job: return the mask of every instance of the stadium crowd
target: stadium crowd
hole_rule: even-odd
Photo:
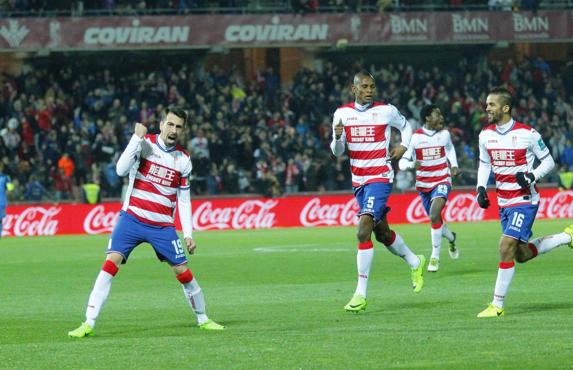
[[[368,69],[377,79],[381,98],[396,105],[416,128],[420,126],[419,112],[424,104],[435,102],[445,114],[458,155],[462,175],[455,179],[454,185],[475,185],[477,137],[486,120],[483,103],[490,86],[505,85],[516,93],[514,116],[539,130],[561,168],[573,169],[573,63],[557,68],[538,58],[504,63],[483,58],[472,61],[464,59],[455,66],[428,65],[421,67],[403,64],[365,66],[358,62],[350,68],[342,68],[326,60],[319,69],[298,71],[291,85],[281,84],[276,71],[268,67],[248,83],[237,69],[226,71],[215,65],[206,70],[199,62],[194,69],[181,60],[166,61],[159,69],[153,65],[133,71],[119,65],[113,68],[97,67],[93,60],[77,58],[73,63],[40,65],[30,62],[19,76],[4,75],[0,101],[0,152],[5,172],[11,176],[16,186],[12,195],[16,200],[79,199],[79,187],[86,183],[101,184],[104,197],[120,197],[124,181],[115,174],[115,162],[131,135],[135,121],[147,124],[151,132],[157,132],[160,113],[166,105],[177,105],[189,108],[189,121],[184,145],[193,157],[193,190],[196,194],[253,193],[275,196],[285,192],[351,189],[347,157],[336,159],[330,154],[331,116],[338,105],[352,100],[349,89],[352,74],[362,68]],[[399,171],[396,180],[397,189],[412,188],[413,174]],[[558,181],[556,173],[549,181]]]

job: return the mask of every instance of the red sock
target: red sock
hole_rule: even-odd
[[[102,270],[108,273],[113,276],[115,276],[117,273],[119,269],[114,262],[110,260],[106,260],[102,267]]]
[[[358,249],[360,250],[364,250],[373,248],[373,243],[370,239],[369,241],[363,242],[359,242],[358,245]]]
[[[190,283],[193,279],[193,276],[190,270],[188,268],[187,270],[180,274],[176,275],[177,280],[182,284]]]

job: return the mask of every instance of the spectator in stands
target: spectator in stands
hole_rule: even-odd
[[[30,180],[26,186],[26,189],[24,195],[24,200],[29,201],[40,202],[46,199],[51,199],[49,192],[45,188],[38,180],[35,175],[31,175]]]
[[[559,171],[559,175],[558,182],[559,190],[564,191],[573,189],[573,170],[565,166],[561,166]]]

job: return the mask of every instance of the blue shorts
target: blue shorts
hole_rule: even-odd
[[[390,193],[391,193],[393,184],[389,183],[375,182],[358,187],[354,189],[354,194],[360,208],[360,210],[357,216],[360,217],[361,215],[368,214],[372,216],[375,223],[379,223],[390,210],[390,208],[386,206]]]
[[[188,262],[180,239],[176,232],[175,227],[171,226],[162,227],[145,224],[132,215],[121,210],[118,220],[110,237],[106,253],[115,252],[121,254],[124,259],[123,263],[126,262],[130,254],[140,243],[147,242],[151,245],[160,261],[166,261],[171,265],[178,265]]]
[[[538,205],[526,205],[522,206],[510,207],[504,208],[500,208],[499,211],[502,228],[502,235],[510,237],[527,243],[532,234],[532,228],[538,208]]]
[[[445,198],[447,202],[451,190],[451,186],[448,184],[441,184],[434,187],[430,192],[419,192],[419,196],[421,197],[426,214],[429,215],[430,213],[431,202],[436,198]]]

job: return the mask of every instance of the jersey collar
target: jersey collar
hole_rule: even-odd
[[[170,152],[174,150],[175,149],[175,145],[168,147],[166,145],[162,139],[159,134],[156,134],[156,144],[162,151],[166,152]]]

